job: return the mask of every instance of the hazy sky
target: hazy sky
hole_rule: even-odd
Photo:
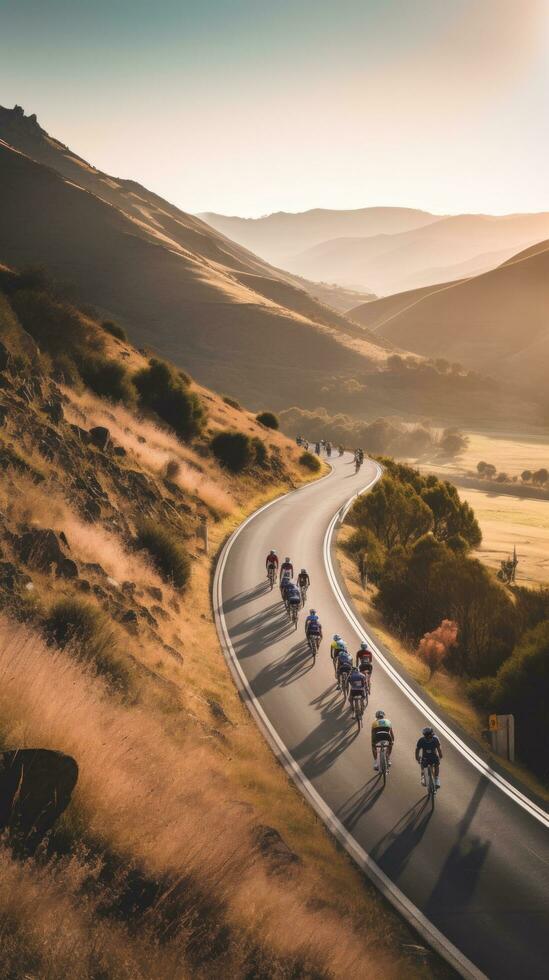
[[[549,0],[195,0],[0,0],[0,103],[36,112],[42,127],[99,167],[118,176],[135,178],[188,211],[210,210],[245,215],[316,207],[350,208],[383,204],[418,206],[439,212],[549,210]]]

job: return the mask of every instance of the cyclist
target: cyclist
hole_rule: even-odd
[[[364,708],[366,685],[366,678],[357,667],[353,667],[348,679],[349,703],[352,710],[354,706],[353,702],[355,698],[362,698]]]
[[[289,576],[286,576],[282,579],[280,588],[282,598],[287,606],[290,594],[297,588]]]
[[[394,743],[394,734],[391,722],[386,716],[384,711],[380,709],[376,711],[371,730],[371,740],[372,752],[374,759],[374,770],[379,771],[379,765],[377,759],[377,745],[382,741],[389,741],[387,752],[388,765],[391,765],[390,757]]]
[[[356,654],[356,665],[358,668],[366,677],[369,694],[371,690],[371,676],[373,668],[372,653],[369,649],[366,642],[362,642],[359,649]]]
[[[307,617],[305,621],[305,631],[307,635],[309,626],[313,623],[319,623],[319,619],[315,609],[311,608]]]
[[[319,636],[319,642],[322,641],[322,629],[321,624],[317,617],[314,619],[309,621],[308,626],[306,623],[305,631],[307,640],[311,636]]]
[[[310,586],[310,578],[305,568],[302,568],[298,574],[297,583],[300,589],[308,589]]]
[[[320,442],[316,442],[315,447],[315,453],[318,455],[320,455]]]
[[[338,691],[342,688],[342,684],[349,676],[353,668],[352,660],[348,652],[345,648],[339,648],[336,657],[336,671],[337,687]]]
[[[277,553],[274,549],[271,549],[268,554],[266,558],[266,563],[265,561],[267,573],[269,572],[269,567],[271,566],[278,570],[279,562],[278,558]]]
[[[289,578],[293,578],[294,572],[293,565],[290,558],[287,556],[283,562],[280,567],[280,580],[281,582],[283,577]]]
[[[290,583],[286,593],[286,603],[289,614],[291,611],[292,607],[301,608],[301,595],[299,590],[294,583]]]
[[[421,767],[421,785],[426,786],[425,769],[428,765],[434,765],[435,781],[436,789],[440,788],[439,769],[439,763],[443,755],[439,739],[434,732],[431,726],[427,726],[422,731],[422,735],[417,743],[415,753],[415,758]]]
[[[336,633],[333,636],[331,643],[330,652],[333,661],[338,650],[340,642],[341,644],[342,639],[340,635]]]

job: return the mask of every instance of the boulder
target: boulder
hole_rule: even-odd
[[[98,448],[103,451],[107,450],[111,442],[110,432],[107,427],[99,426],[89,429],[89,436],[92,443]]]
[[[43,749],[21,749],[0,753],[0,830],[7,830],[10,840],[21,853],[33,853],[39,843],[68,805],[78,777],[78,766],[73,758],[60,752]]]
[[[116,456],[120,458],[126,457],[127,453],[124,447],[120,446],[116,446],[113,451],[115,456]]]
[[[64,546],[59,536],[51,529],[32,529],[22,535],[18,542],[18,550],[21,560],[32,567],[47,571],[52,564],[56,565],[65,560]]]
[[[56,571],[56,576],[65,579],[74,579],[78,578],[79,574],[78,566],[75,561],[69,558],[64,558],[57,564]]]
[[[122,617],[121,622],[127,625],[136,625],[138,621],[137,613],[131,609],[126,611]]]

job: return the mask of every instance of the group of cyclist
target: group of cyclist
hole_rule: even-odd
[[[353,659],[343,638],[337,633],[331,638],[330,653],[338,689],[343,691],[344,699],[355,712],[355,699],[361,699],[361,717],[372,689],[373,655],[367,643],[363,640]],[[307,591],[310,586],[310,578],[306,569],[302,567],[294,583],[294,567],[290,558],[286,557],[280,568],[276,551],[271,550],[266,557],[267,574],[278,571],[281,594],[289,614],[297,626],[297,611],[305,602]],[[425,769],[433,765],[436,790],[440,788],[439,769],[442,752],[440,741],[431,727],[427,726],[423,729],[415,750],[415,759],[421,766],[421,784],[426,786]],[[371,727],[371,746],[374,763],[374,770],[379,771],[378,748],[383,741],[386,745],[387,763],[391,767],[391,755],[395,740],[393,725],[383,709],[377,709]],[[316,609],[311,608],[305,620],[305,635],[309,644],[317,651],[323,638],[322,626]]]

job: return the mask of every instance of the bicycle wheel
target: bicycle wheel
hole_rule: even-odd
[[[386,747],[383,743],[380,750],[380,769],[382,776],[384,785],[386,784],[387,774],[387,760]]]

